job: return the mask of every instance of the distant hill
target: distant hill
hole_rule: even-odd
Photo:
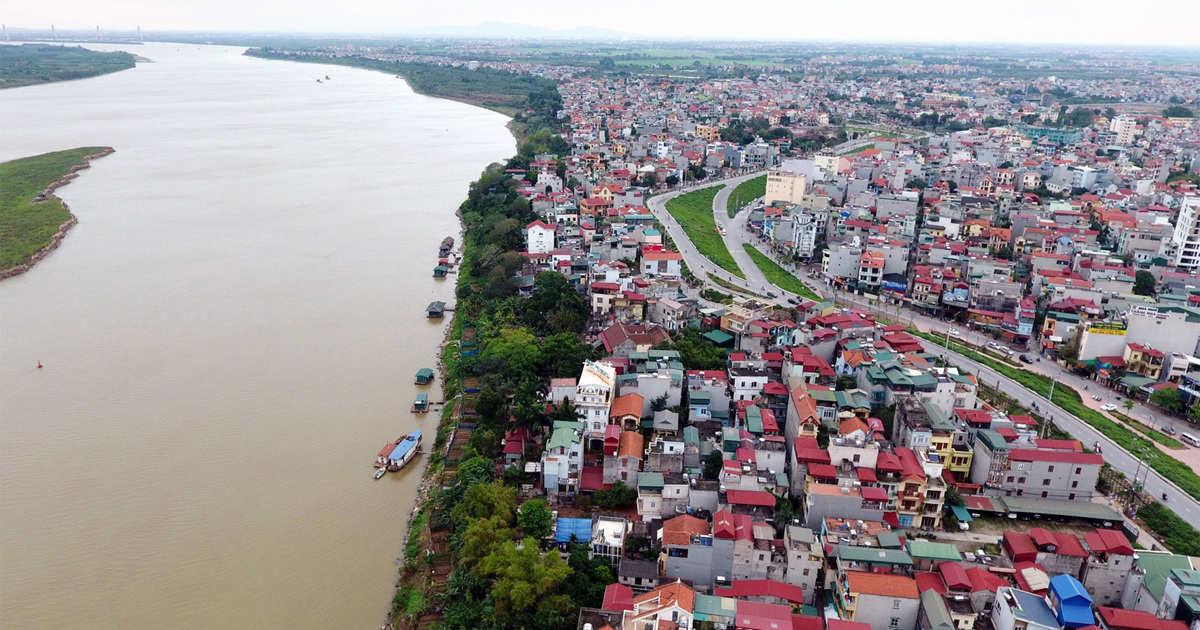
[[[638,34],[611,29],[581,26],[570,29],[555,29],[521,24],[491,21],[471,26],[450,26],[430,27],[412,31],[413,35],[471,38],[553,39],[640,39],[645,37]]]

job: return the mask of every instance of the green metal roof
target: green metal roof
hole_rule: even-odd
[[[921,540],[913,540],[909,542],[909,553],[914,560],[926,559],[944,561],[962,561],[962,555],[954,545],[947,543],[940,543]]]
[[[922,625],[927,630],[955,630],[956,628],[944,599],[936,590],[930,589],[920,593],[921,607],[928,621],[927,627]]]
[[[880,547],[887,549],[903,549],[903,544],[899,535],[895,532],[887,531],[889,532],[881,532],[877,537]]]
[[[710,403],[711,399],[710,393],[706,391],[694,391],[696,392],[688,391],[689,404],[696,405],[706,405]]]
[[[951,510],[958,521],[968,523],[972,522],[974,519],[970,515],[967,509],[961,506],[950,506]]]
[[[546,445],[547,450],[560,447],[565,448],[569,448],[571,444],[580,442],[580,437],[575,430],[582,430],[583,426],[582,422],[558,421],[555,425],[550,441]]]
[[[1118,523],[1122,521],[1122,516],[1111,508],[1105,505],[1088,501],[1075,501],[1057,500],[1026,497],[1007,496],[1002,498],[1009,512],[1019,513],[1038,514],[1045,516],[1061,516],[1075,518],[1097,520],[1106,520]]]
[[[713,618],[722,618],[733,620],[736,615],[737,600],[733,598],[713,596],[697,593],[694,602],[694,615],[698,621],[718,621]]]
[[[815,400],[821,402],[827,402],[838,403],[838,392],[831,390],[809,390],[808,392],[810,397]]]
[[[699,443],[699,436],[698,429],[693,426],[688,426],[683,429],[683,437],[685,443]]]
[[[726,332],[719,330],[714,330],[702,335],[718,346],[722,346],[728,344],[733,341],[734,337]]]
[[[639,489],[656,490],[662,490],[665,484],[664,475],[659,472],[639,472],[637,485]]]
[[[833,547],[839,559],[852,562],[859,562],[875,564],[900,565],[913,565],[911,556],[905,551],[897,549],[883,549],[875,547],[857,546],[838,546]]]
[[[1191,569],[1190,562],[1186,556],[1170,554],[1138,551],[1138,564],[1145,574],[1144,585],[1156,601],[1161,599],[1168,577],[1172,569]]]
[[[985,445],[989,447],[992,451],[1001,450],[1008,450],[1009,446],[1005,439],[995,430],[991,429],[981,429],[976,433],[976,438],[983,441]]]
[[[1147,385],[1153,384],[1159,381],[1150,378],[1133,375],[1128,375],[1121,378],[1120,382],[1131,389],[1138,389]]]

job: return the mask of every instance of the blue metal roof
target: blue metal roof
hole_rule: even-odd
[[[401,461],[408,452],[416,448],[421,437],[421,430],[415,430],[399,443],[389,456],[389,460]]]
[[[585,544],[591,542],[592,524],[591,519],[583,518],[558,518],[555,537],[556,542],[561,543],[571,542],[572,534],[577,541]]]

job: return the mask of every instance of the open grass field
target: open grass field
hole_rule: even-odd
[[[715,196],[725,186],[721,185],[700,189],[666,201],[666,209],[682,227],[689,238],[700,253],[711,260],[723,269],[740,278],[744,278],[744,272],[740,269],[727,248],[722,237],[717,230],[715,219],[713,215],[713,201]]]
[[[771,283],[787,291],[816,302],[824,302],[823,298],[810,289],[796,277],[753,246],[747,243],[743,243],[744,249],[767,279]]]
[[[67,46],[40,44],[24,44],[19,46],[0,46],[0,89],[97,76],[135,67],[135,56],[127,52],[99,52],[76,46]]]
[[[734,216],[741,206],[754,199],[761,197],[765,194],[766,182],[766,175],[747,180],[738,185],[729,195],[727,203],[727,210],[730,217]]]
[[[51,195],[43,201],[33,202],[46,187],[70,173],[72,167],[86,163],[85,157],[104,152],[104,147],[84,147],[20,159],[0,164],[0,269],[6,269],[29,262],[36,252],[49,244],[61,225],[70,218],[70,214],[57,197]]]

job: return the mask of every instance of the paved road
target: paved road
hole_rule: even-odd
[[[683,193],[682,189],[650,197],[647,206],[655,217],[665,228],[679,251],[683,254],[684,260],[692,274],[704,280],[706,274],[710,274],[747,291],[763,295],[769,290],[783,296],[773,301],[780,305],[785,305],[786,296],[776,287],[769,287],[755,265],[742,269],[748,279],[739,278],[722,269],[718,265],[699,253],[682,228],[666,210],[666,202]],[[761,171],[722,180],[688,186],[686,190],[692,191],[713,186],[724,185],[735,187],[742,182],[761,175]],[[720,286],[715,289],[723,290]]]
[[[920,339],[925,350],[938,355],[944,355],[954,363],[969,370],[987,383],[1001,383],[1003,391],[1024,406],[1031,407],[1036,404],[1040,412],[1053,418],[1054,423],[1088,446],[1100,442],[1104,460],[1131,479],[1139,467],[1138,459],[1086,423],[1023,386],[988,367],[980,364],[938,344]],[[1147,475],[1143,464],[1141,474],[1146,475],[1145,490],[1155,499],[1166,493],[1168,497],[1167,506],[1189,523],[1200,523],[1200,503],[1152,469]],[[944,334],[948,326],[945,322],[916,314],[906,308],[898,318],[893,311],[887,314],[900,321],[907,321],[924,331]],[[1044,360],[1025,368],[1031,371],[1049,374],[1059,382],[1071,384],[1083,394],[1082,386],[1076,383],[1077,378],[1063,370],[1062,374],[1056,373],[1053,363]],[[842,294],[838,300],[846,300],[857,306],[869,307],[867,303]],[[1167,451],[1156,455],[1160,457],[1173,456]],[[1101,402],[1089,401],[1098,406]]]

